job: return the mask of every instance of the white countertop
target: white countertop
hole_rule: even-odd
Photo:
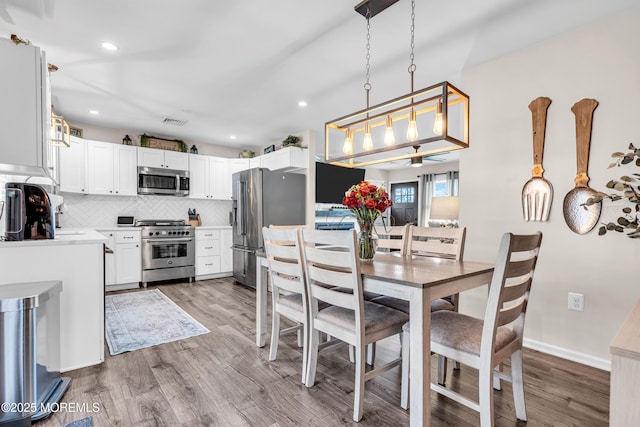
[[[233,227],[229,226],[200,226],[196,227],[193,227],[197,230],[199,229],[203,230],[207,230],[226,229],[230,229]]]
[[[107,232],[114,231],[134,231],[140,232],[142,231],[141,227],[127,226],[111,226],[107,227],[96,227],[95,229],[99,231],[103,231]]]
[[[14,241],[0,241],[0,248],[6,248],[26,246],[44,246],[67,245],[86,244],[103,243],[107,243],[108,239],[102,234],[93,229],[85,228],[62,228],[55,230],[55,239],[32,240]]]

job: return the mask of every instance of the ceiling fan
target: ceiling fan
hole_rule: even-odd
[[[421,157],[412,157],[407,165],[414,167],[420,167],[423,165],[423,161],[443,162],[447,159],[443,158],[440,158],[437,156],[449,154],[449,151],[445,151],[437,153],[433,154],[429,154]],[[417,153],[419,146],[413,146]]]

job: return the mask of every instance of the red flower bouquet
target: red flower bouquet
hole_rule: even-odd
[[[379,187],[366,181],[363,181],[358,184],[351,186],[345,193],[342,204],[348,207],[355,215],[360,228],[359,242],[360,258],[363,260],[371,260],[375,252],[375,242],[372,235],[374,223],[378,216],[384,212],[393,204],[387,192],[383,187]]]

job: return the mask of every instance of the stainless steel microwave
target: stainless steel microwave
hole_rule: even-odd
[[[187,196],[189,193],[189,173],[188,171],[146,167],[138,167],[138,194],[174,195],[175,196]]]

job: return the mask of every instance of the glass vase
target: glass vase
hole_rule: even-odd
[[[373,230],[373,224],[365,223],[359,223],[360,231],[358,234],[358,241],[359,257],[362,262],[371,262],[374,257],[377,245],[377,237]]]

